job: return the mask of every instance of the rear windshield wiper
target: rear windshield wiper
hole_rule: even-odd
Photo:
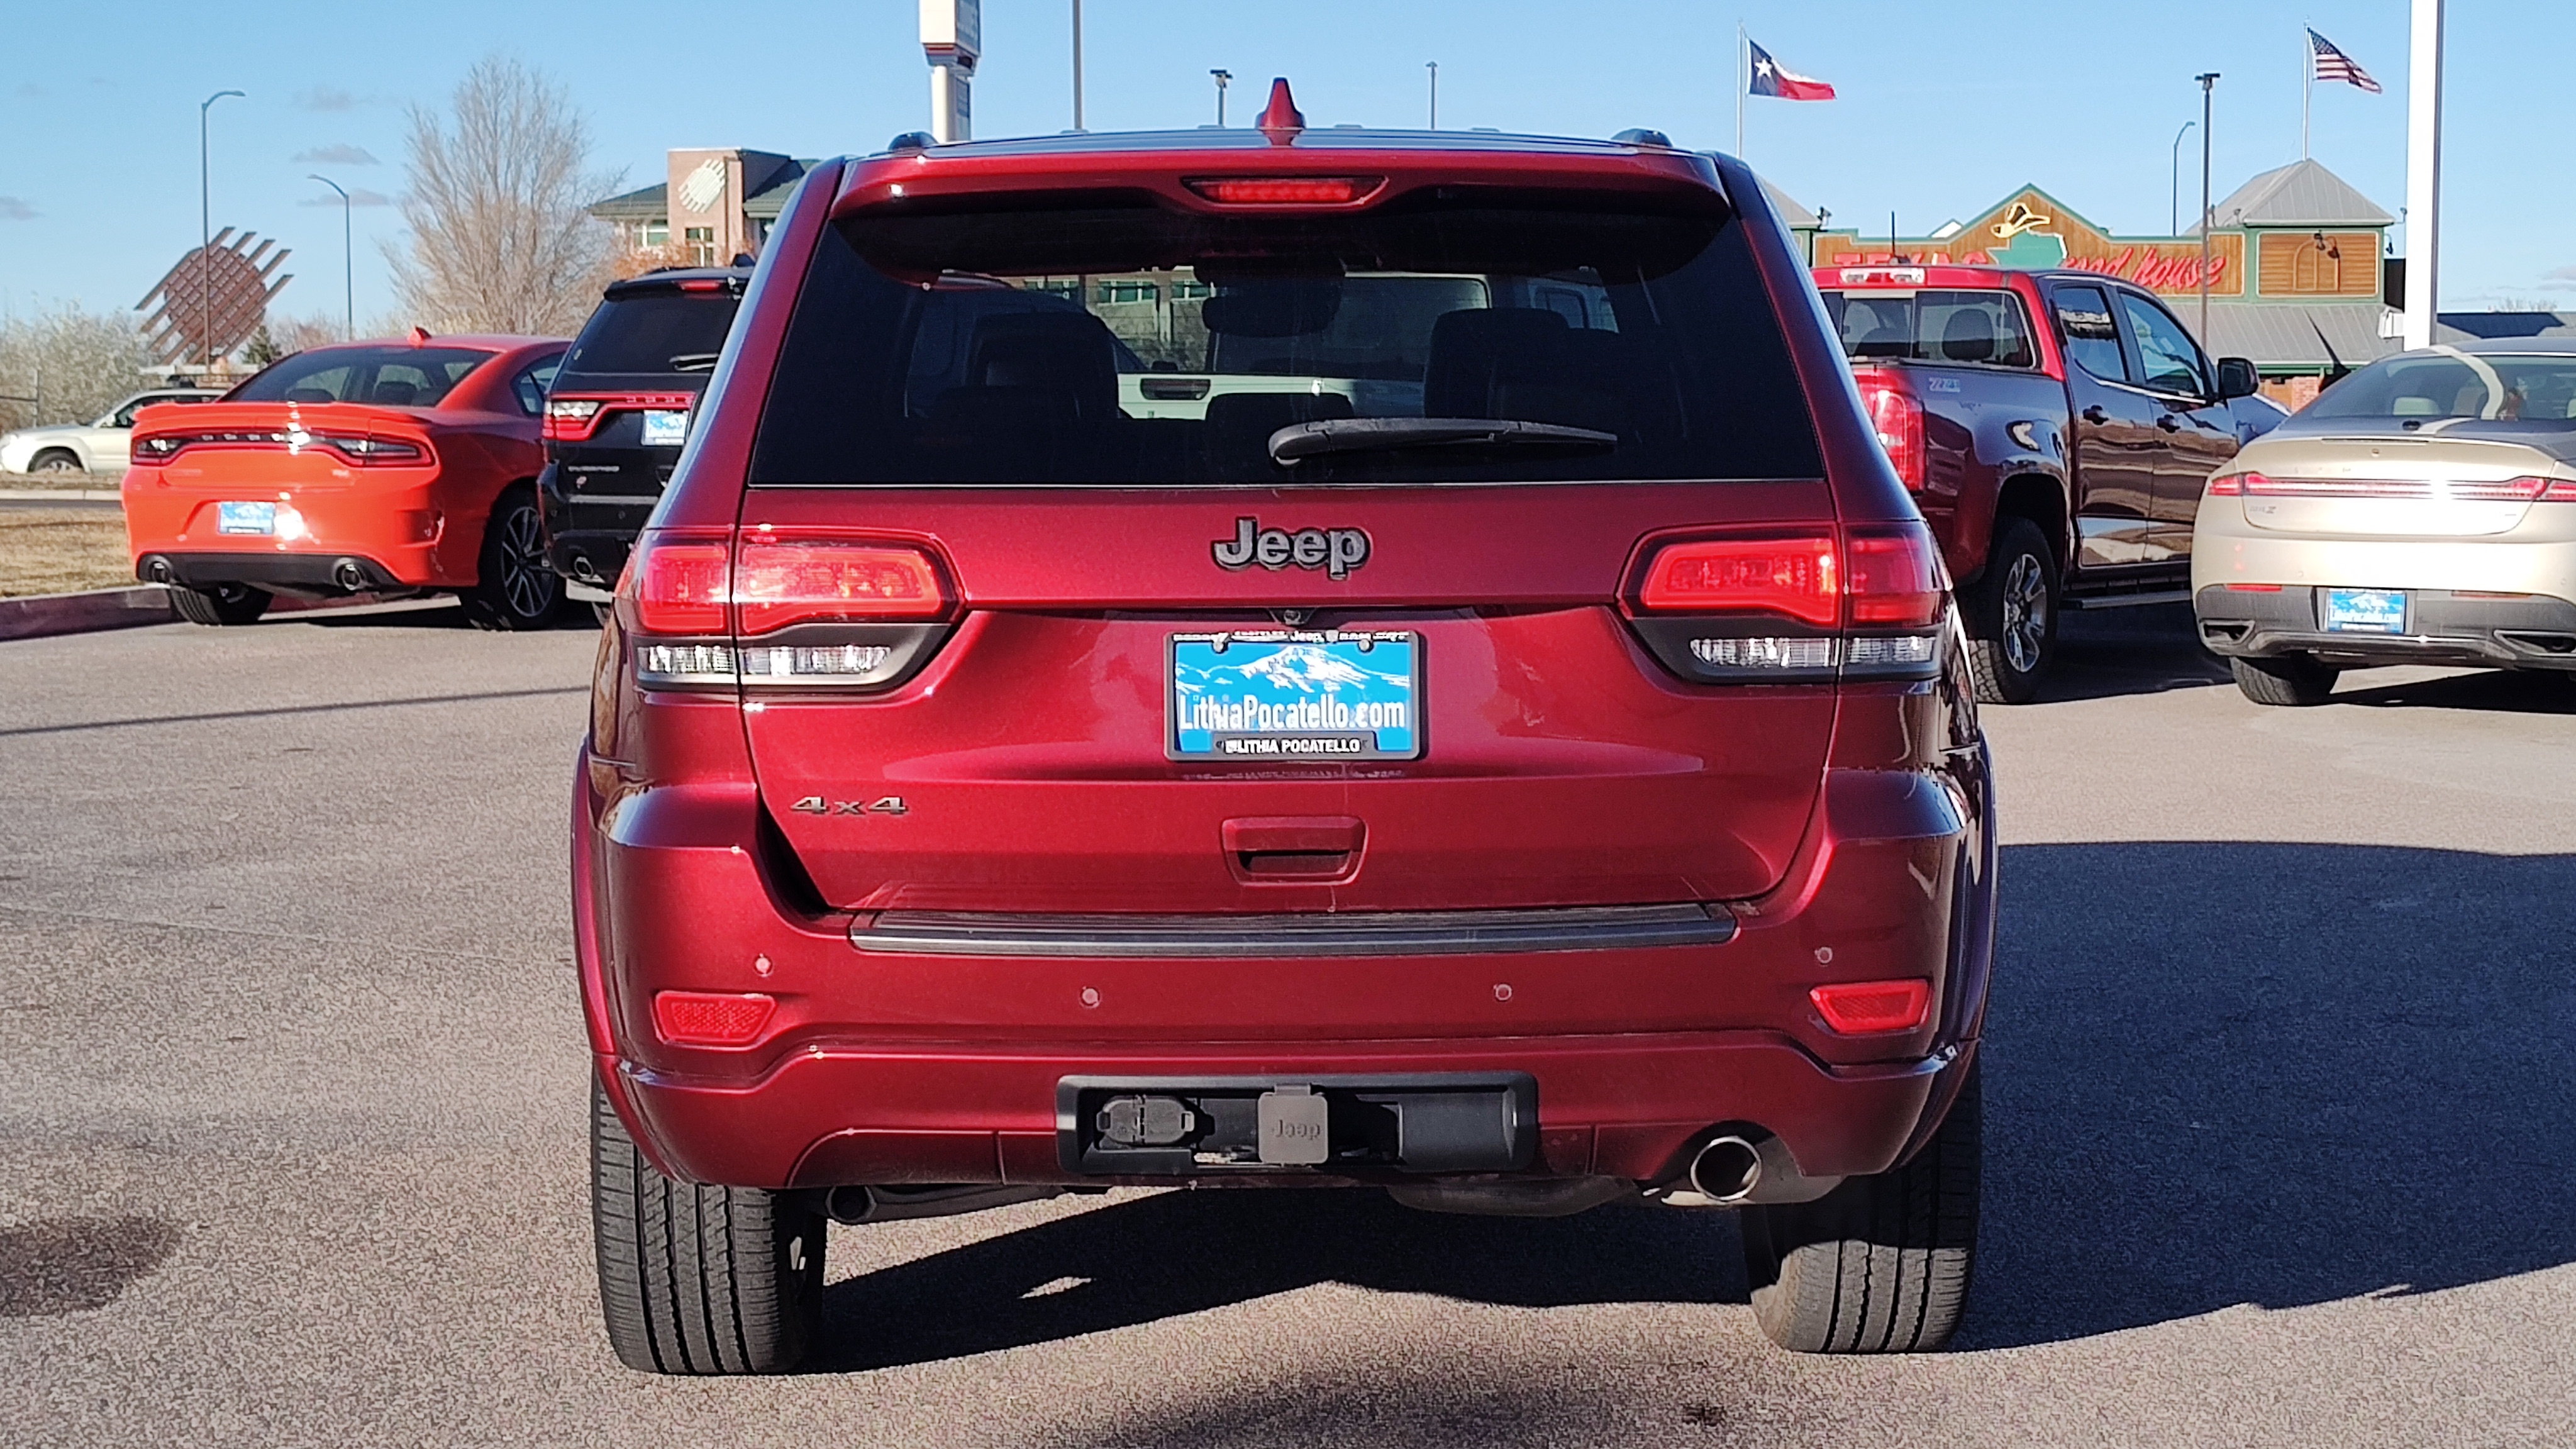
[[[1515,419],[1390,417],[1320,420],[1281,428],[1271,435],[1267,448],[1274,462],[1291,467],[1304,458],[1331,454],[1425,448],[1538,447],[1579,451],[1607,451],[1619,446],[1616,433]]]
[[[675,372],[693,372],[710,371],[718,362],[720,353],[685,353],[672,356],[668,359],[668,364]]]

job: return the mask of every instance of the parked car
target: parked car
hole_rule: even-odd
[[[221,396],[220,389],[173,387],[140,392],[126,399],[90,424],[55,424],[16,429],[0,435],[0,472],[43,473],[118,472],[127,466],[131,434],[138,412],[145,406],[162,403],[196,403]]]
[[[1982,701],[2022,703],[2034,699],[2052,660],[2062,610],[2186,602],[2192,521],[2203,481],[2281,414],[2258,396],[2253,364],[2233,357],[2213,364],[2153,293],[2093,273],[1948,266],[1819,267],[1814,274],[1882,443],[1942,544],[1969,633],[1968,656]]]
[[[1378,1187],[1426,1211],[1552,1215],[1620,1201],[1741,1210],[1754,1316],[1783,1345],[1828,1353],[1934,1348],[1959,1321],[1976,1237],[1980,1036],[1997,891],[1989,769],[1935,543],[1860,412],[1785,233],[1749,169],[1653,144],[1301,128],[1280,82],[1265,128],[903,147],[816,166],[782,214],[678,472],[624,574],[603,642],[573,810],[573,923],[594,1073],[593,1206],[601,1296],[616,1353],[637,1370],[718,1374],[786,1369],[819,1333],[827,1222],[916,1217],[1111,1186]],[[1373,291],[1481,282],[1443,308],[1384,307],[1372,357],[1419,360],[1415,401],[1361,412],[1362,391],[1218,398],[1199,419],[1124,414],[1112,332],[1091,309],[987,310],[996,288],[1153,265],[1197,278],[1213,335],[1275,343],[1285,375],[1350,374],[1317,351],[1362,278]],[[1565,278],[1601,299],[1580,325],[1542,295]]]
[[[604,603],[638,532],[676,466],[696,405],[722,350],[751,271],[750,267],[664,270],[612,283],[569,351],[551,387],[544,424],[546,462],[538,482],[550,566],[580,595]]]
[[[2193,578],[2195,612],[2202,641],[2228,661],[2242,693],[2259,704],[2310,705],[2326,700],[2343,668],[2400,663],[2482,665],[2576,676],[2576,349],[2563,339],[2527,338],[2409,351],[2369,364],[2319,396],[2210,480],[2197,509]]]
[[[561,582],[544,564],[534,478],[543,460],[539,434],[545,390],[567,344],[563,339],[498,336],[439,337],[416,331],[407,340],[361,342],[304,350],[252,376],[217,402],[147,408],[138,419],[133,463],[121,487],[131,549],[139,578],[170,585],[178,612],[197,623],[238,624],[258,619],[278,592],[321,597],[359,593],[454,592],[482,628],[519,629],[544,626],[562,603]]]

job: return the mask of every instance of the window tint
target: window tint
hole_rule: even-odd
[[[683,292],[675,290],[654,290],[606,299],[593,314],[561,364],[565,377],[705,372],[713,356],[721,351],[739,302],[730,291]],[[695,365],[683,367],[676,359],[684,359]]]
[[[532,417],[542,413],[546,394],[559,370],[562,362],[561,354],[543,360],[522,372],[513,382],[514,393],[523,411]]]
[[[488,352],[454,348],[400,346],[396,347],[335,347],[310,350],[285,359],[240,384],[228,396],[228,401],[282,401],[304,403],[356,402],[388,406],[435,407],[462,380],[494,355]]]
[[[2330,418],[2454,419],[2564,424],[2576,420],[2576,356],[2534,355],[2407,355],[2382,360],[2358,371],[2319,395],[2300,416]]]
[[[2061,284],[2052,290],[2052,301],[2068,357],[2093,376],[2110,381],[2129,381],[2128,371],[2107,297],[2099,287]]]
[[[2159,307],[2134,294],[2124,292],[2119,295],[2137,345],[2144,386],[2163,392],[2203,398],[2214,395],[2199,349],[2182,326]]]
[[[2029,368],[2037,363],[2019,298],[2009,291],[1980,289],[1852,294],[1831,290],[1822,295],[1849,357],[1855,360],[1882,358]]]
[[[1693,200],[1671,214],[1596,210],[1574,197],[1504,207],[1448,198],[1345,216],[1213,217],[1148,206],[856,217],[826,232],[800,292],[755,440],[753,484],[1339,482],[1820,477],[1822,468],[1805,399],[1740,223]],[[1275,464],[1268,443],[1280,429],[1335,418],[1519,419],[1607,436],[1549,443],[1379,447]]]

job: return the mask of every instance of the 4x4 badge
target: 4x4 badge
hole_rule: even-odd
[[[809,795],[794,802],[789,808],[796,812],[817,815],[858,815],[875,814],[902,815],[908,813],[908,806],[901,796],[886,796],[873,801],[848,800],[828,801],[820,795]]]
[[[1255,517],[1245,516],[1237,519],[1235,536],[1212,543],[1213,560],[1222,568],[1232,572],[1256,563],[1274,572],[1292,564],[1303,569],[1324,569],[1333,579],[1343,579],[1367,561],[1371,550],[1370,536],[1360,528],[1282,530],[1260,528]]]

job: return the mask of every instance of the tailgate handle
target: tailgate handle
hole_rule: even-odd
[[[1220,840],[1232,868],[1242,877],[1265,879],[1327,879],[1345,876],[1354,866],[1364,843],[1365,830],[1362,820],[1345,816],[1251,817],[1223,821]]]

